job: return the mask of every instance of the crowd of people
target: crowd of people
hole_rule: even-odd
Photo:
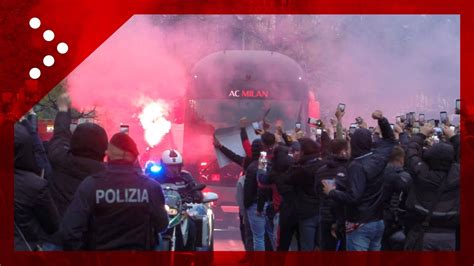
[[[15,124],[14,139],[15,158],[14,163],[14,234],[16,250],[36,251],[65,250],[155,250],[159,245],[159,233],[168,227],[168,214],[165,208],[165,201],[161,185],[144,174],[138,162],[138,149],[133,139],[123,132],[114,134],[110,140],[102,127],[93,123],[84,123],[77,126],[73,133],[70,128],[71,120],[67,96],[63,95],[57,101],[59,111],[55,119],[54,134],[45,147],[28,120],[24,119]],[[106,156],[108,163],[103,163]]]
[[[427,122],[399,119],[392,125],[380,110],[371,115],[378,126],[370,129],[362,118],[357,118],[357,129],[346,130],[341,123],[345,113],[339,107],[328,125],[319,120],[312,127],[309,138],[299,127],[290,137],[278,123],[273,134],[267,125],[256,132],[260,136],[251,142],[246,133],[247,119],[240,120],[242,146],[245,151],[244,157],[235,153],[214,139],[214,145],[233,161],[242,166],[243,174],[237,184],[237,199],[240,210],[242,240],[247,251],[320,251],[437,250],[455,250],[459,248],[459,219],[460,139],[459,130],[451,128],[448,119],[437,125]],[[26,118],[15,124],[15,172],[14,176],[15,194],[15,250],[111,250],[122,249],[153,250],[159,243],[159,234],[168,226],[168,216],[164,206],[164,197],[160,184],[144,174],[138,162],[139,154],[136,144],[126,133],[116,133],[110,140],[102,127],[93,123],[82,123],[71,133],[70,126],[69,104],[65,96],[61,96],[57,103],[59,111],[55,120],[54,135],[47,145],[43,144]],[[176,171],[181,172],[182,162]]]
[[[240,210],[242,240],[247,251],[343,251],[367,251],[436,250],[451,251],[459,249],[459,218],[460,140],[459,129],[451,125],[448,119],[441,121],[417,121],[398,117],[392,125],[380,110],[371,114],[378,127],[368,127],[366,121],[359,116],[349,130],[343,128],[342,121],[345,112],[338,107],[329,127],[319,120],[311,126],[309,137],[297,126],[293,135],[288,135],[278,123],[273,133],[266,130],[255,130],[260,137],[250,142],[246,132],[246,118],[240,119],[241,139],[246,155],[241,157],[224,146],[215,137],[214,144],[223,154],[243,167],[243,174],[237,184],[237,199]]]

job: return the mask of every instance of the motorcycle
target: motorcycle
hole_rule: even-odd
[[[204,194],[204,198],[202,202],[192,202],[192,199],[185,197],[183,199],[179,191],[187,188],[186,185],[180,186],[173,184],[162,184],[165,199],[165,207],[169,216],[169,222],[167,230],[161,234],[161,250],[166,251],[213,251],[213,245],[214,215],[210,204],[218,199],[218,195],[210,192]],[[203,183],[189,190],[189,194],[196,191],[201,191],[206,187]],[[190,226],[197,226],[196,235],[190,234]]]

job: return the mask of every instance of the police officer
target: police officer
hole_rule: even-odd
[[[183,169],[183,159],[181,154],[177,150],[169,149],[171,150],[166,150],[162,153],[161,162],[163,169],[162,176],[158,179],[163,183],[170,183],[174,184],[178,186],[187,186],[180,191],[181,196],[189,201],[196,202],[201,202],[203,198],[202,192],[198,190],[193,190],[197,183],[189,172]]]
[[[203,193],[199,190],[194,189],[198,185],[190,173],[182,169],[183,167],[183,159],[181,154],[175,150],[171,149],[169,150],[165,150],[162,154],[161,161],[161,165],[163,168],[161,175],[158,179],[162,184],[169,183],[183,188],[179,190],[179,192],[184,202],[189,202],[200,203],[203,199]],[[176,248],[176,250],[183,251],[191,251],[195,250],[196,242],[196,238],[198,230],[196,225],[193,219],[188,219],[188,236],[186,241],[182,241],[178,238]],[[180,236],[179,231],[178,236]]]
[[[90,250],[153,250],[158,244],[158,234],[168,226],[168,216],[164,206],[164,196],[160,184],[142,174],[141,170],[135,166],[139,152],[134,141],[126,133],[117,133],[111,139],[107,150],[108,162],[105,171],[88,177],[82,182],[65,214],[61,227],[61,233],[65,250],[85,249]]]

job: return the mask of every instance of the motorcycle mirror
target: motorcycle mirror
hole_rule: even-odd
[[[219,197],[218,196],[216,193],[211,192],[207,192],[207,194],[206,192],[203,199],[203,203],[207,203],[215,201],[217,201]]]

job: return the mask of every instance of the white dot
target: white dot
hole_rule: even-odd
[[[33,79],[38,79],[41,75],[41,71],[37,68],[32,68],[29,73],[30,77]]]
[[[49,67],[53,65],[55,61],[54,57],[50,55],[48,55],[44,57],[43,62],[45,66]]]
[[[68,49],[68,45],[66,43],[62,42],[57,45],[57,50],[60,54],[64,54],[67,53]]]
[[[30,19],[29,24],[32,29],[38,29],[40,27],[41,23],[40,19],[36,18],[38,17],[34,17]]]
[[[47,41],[51,41],[53,40],[55,36],[53,31],[49,30],[46,30],[43,34],[43,38]]]

